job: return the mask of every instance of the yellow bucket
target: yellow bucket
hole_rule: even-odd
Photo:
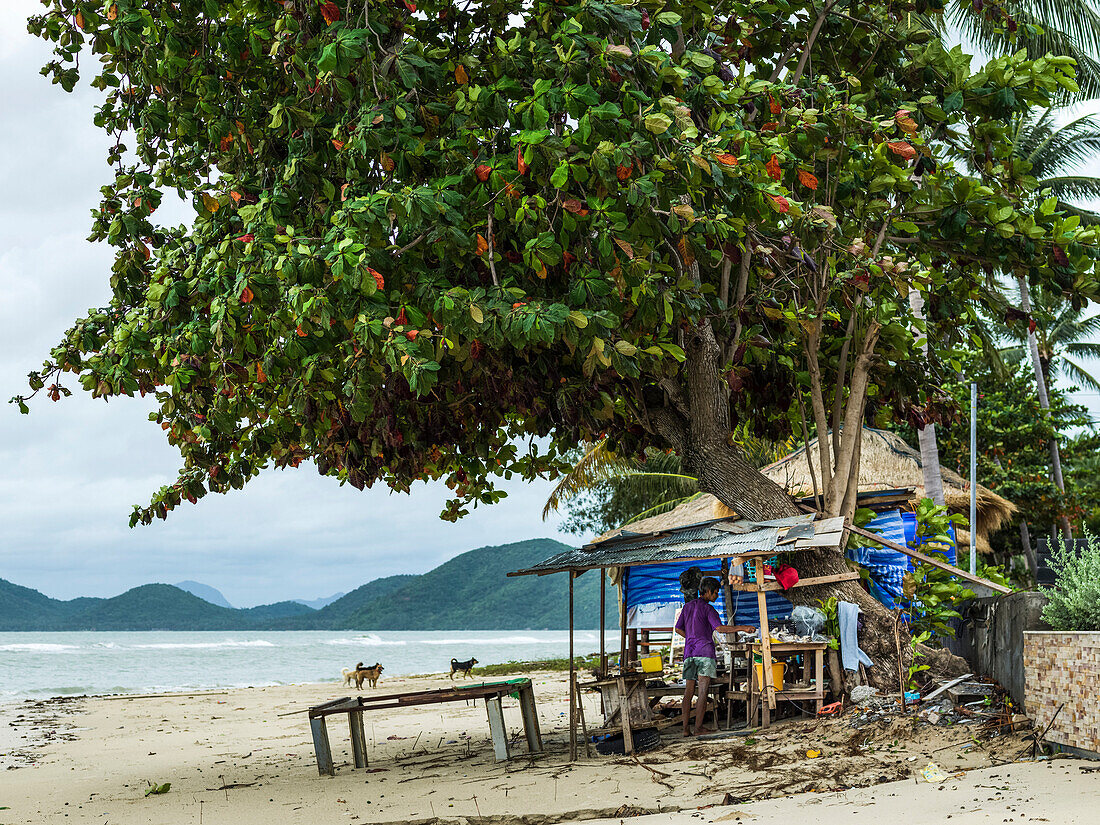
[[[640,658],[639,663],[643,672],[650,673],[659,673],[663,671],[663,661],[660,653],[646,656]]]
[[[772,679],[775,690],[781,692],[784,688],[784,679],[785,663],[772,660]],[[754,666],[756,673],[756,678],[758,687],[762,688],[764,684],[763,662],[754,662]]]

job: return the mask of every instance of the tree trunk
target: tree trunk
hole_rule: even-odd
[[[1047,386],[1038,349],[1037,338],[1029,324],[1028,347],[1033,367],[1040,406],[1046,420],[1050,420]],[[1048,445],[1051,459],[1052,478],[1057,488],[1064,494],[1065,488],[1056,433],[1053,433]],[[1030,316],[1031,307],[1028,288],[1024,275],[1018,275],[1022,311]],[[1060,527],[1067,538],[1071,537],[1071,529],[1067,518],[1063,514],[1058,520]]]
[[[932,499],[935,504],[941,506],[945,504],[942,481],[942,470],[939,459],[935,423],[929,422],[918,430],[918,440],[920,452],[925,493],[926,497]],[[909,293],[909,303],[914,316],[920,320],[925,321],[923,294],[913,288]],[[929,345],[927,332],[920,342],[921,349],[927,361]]]
[[[1032,545],[1029,532],[1028,524],[1025,518],[1020,518],[1019,527],[1022,547],[1028,566],[1029,571],[1033,580],[1037,581],[1037,557],[1035,548]]]

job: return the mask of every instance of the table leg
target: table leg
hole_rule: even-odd
[[[624,679],[620,677],[616,680],[619,692],[621,722],[624,740],[624,752],[629,755],[634,750],[627,690]]]
[[[824,691],[823,686],[824,677],[823,673],[824,669],[824,651],[819,649],[814,652],[814,664],[816,684],[816,711],[820,712],[823,706]]]
[[[489,725],[496,758],[496,761],[506,761],[509,757],[508,738],[503,716],[500,696],[486,698],[486,705]]]
[[[310,718],[310,724],[318,767],[319,775],[335,776],[335,772],[327,730],[326,721],[324,716]]]
[[[539,725],[533,693],[531,686],[526,686],[520,690],[519,695],[520,706],[529,753],[541,753],[543,749]]]
[[[355,768],[363,768],[368,767],[368,762],[363,717],[362,712],[350,712],[348,715],[354,764]]]

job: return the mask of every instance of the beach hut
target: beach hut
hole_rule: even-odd
[[[906,509],[925,497],[922,460],[919,452],[894,433],[864,426],[860,454],[860,471],[858,485],[861,501],[877,492],[890,492],[896,506]],[[977,550],[981,553],[992,553],[988,537],[1006,525],[1018,510],[1014,504],[981,484],[977,488],[976,513]],[[812,497],[815,492],[807,461],[807,447],[803,446],[780,460],[764,468],[763,473],[794,496]],[[969,511],[970,483],[959,474],[941,465],[945,503],[951,512],[967,515]],[[815,472],[820,465],[818,441],[815,437],[808,445]],[[959,529],[956,537],[959,550],[970,547],[970,532]],[[718,511],[731,512],[715,500]]]

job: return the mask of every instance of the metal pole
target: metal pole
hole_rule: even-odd
[[[971,417],[970,440],[970,506],[969,517],[970,539],[970,571],[971,575],[976,575],[977,549],[976,491],[977,483],[976,461],[977,441],[977,382],[971,382]]]

